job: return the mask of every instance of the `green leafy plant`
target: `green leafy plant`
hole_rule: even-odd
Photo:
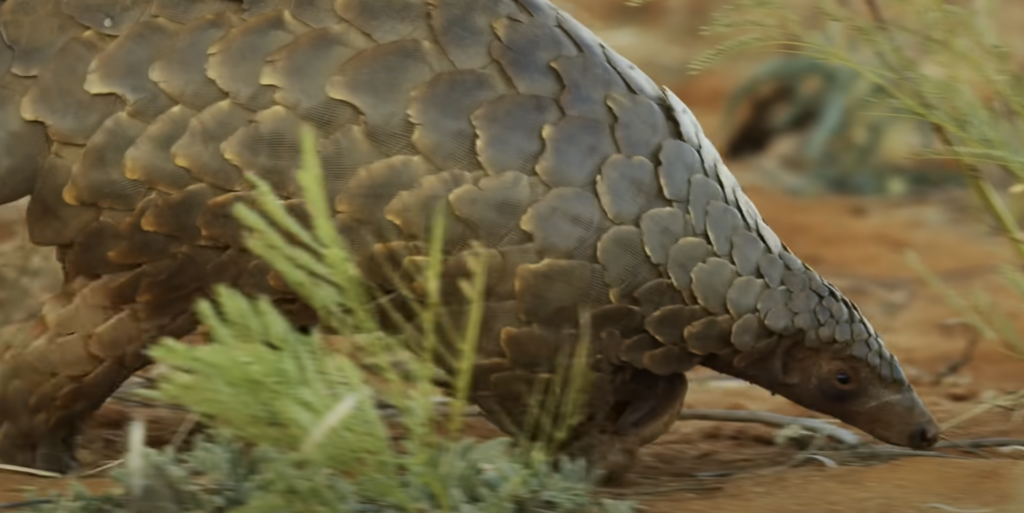
[[[770,59],[732,91],[725,107],[725,124],[732,127],[731,138],[723,148],[728,156],[737,157],[760,150],[774,138],[787,133],[800,133],[800,145],[787,156],[787,172],[801,169],[810,189],[857,194],[901,194],[962,183],[962,176],[947,168],[919,160],[909,167],[885,152],[882,143],[890,137],[921,134],[920,140],[931,145],[926,120],[916,119],[906,107],[892,98],[889,90],[844,63],[836,63],[804,50],[800,44],[780,42],[770,48],[782,50],[781,56]],[[800,37],[816,45],[834,48],[860,61],[871,58],[855,37],[827,25],[819,31],[800,32]],[[719,47],[697,60],[694,69],[701,69],[718,59]],[[737,110],[744,105],[749,106],[747,115],[737,120]],[[718,16],[715,30],[732,27]],[[727,51],[738,51],[726,43]]]
[[[886,93],[880,101],[887,106],[872,113],[881,116],[901,115],[925,122],[931,127],[939,145],[916,152],[915,158],[953,160],[961,164],[972,189],[1024,260],[1024,239],[1009,203],[1019,202],[1010,192],[1011,186],[1001,190],[993,184],[994,175],[1006,176],[1018,184],[1024,176],[1024,158],[1017,152],[1020,114],[1024,112],[1024,76],[1014,68],[1009,49],[994,38],[990,9],[973,9],[940,0],[913,0],[885,5],[891,12],[883,13],[876,0],[817,2],[810,17],[776,0],[738,0],[722,7],[704,33],[741,33],[697,58],[691,68],[696,72],[742,50],[757,48],[794,54],[851,69]],[[843,40],[856,42],[856,46],[835,43],[840,33]]]
[[[811,58],[799,56],[786,56],[768,61],[730,93],[725,109],[725,123],[734,128],[732,139],[726,149],[730,156],[756,151],[761,142],[750,138],[769,138],[806,129],[807,133],[796,155],[809,172],[809,178],[820,188],[846,193],[877,194],[887,192],[891,187],[888,179],[895,178],[879,156],[881,141],[893,126],[892,118],[863,115],[863,111],[878,104],[883,91],[879,87],[864,80],[855,71]],[[738,123],[737,112],[744,103],[755,105],[742,126]]]
[[[582,462],[561,458],[553,464],[544,444],[517,443],[507,438],[479,441],[462,435],[463,410],[469,395],[469,371],[475,355],[474,341],[481,324],[486,261],[468,258],[472,276],[461,284],[471,304],[463,326],[448,326],[462,343],[442,356],[438,328],[448,320],[439,306],[443,218],[438,215],[422,280],[426,292],[416,325],[404,337],[382,335],[376,314],[379,303],[360,283],[358,271],[335,227],[314,147],[314,133],[303,131],[302,169],[297,173],[309,219],[292,216],[264,179],[250,177],[257,199],[254,206],[236,205],[236,216],[248,228],[247,247],[268,262],[305,303],[315,308],[320,324],[314,330],[302,331],[267,297],[251,297],[223,285],[195,305],[199,320],[209,328],[210,344],[197,346],[166,338],[150,350],[155,360],[168,368],[151,394],[157,400],[179,404],[197,413],[211,428],[212,438],[197,441],[189,452],[144,449],[135,432],[124,467],[115,474],[125,492],[93,497],[84,493],[48,505],[51,511],[234,511],[251,513],[289,511],[413,512],[418,511],[509,513],[525,511],[629,513],[633,503],[599,499],[593,493],[596,475]],[[437,358],[447,361],[452,399],[447,415],[437,408]],[[569,388],[581,381],[576,373],[569,373]]]

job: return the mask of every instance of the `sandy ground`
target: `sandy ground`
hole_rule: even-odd
[[[980,288],[993,298],[993,304],[1012,315],[1022,311],[1019,300],[999,281],[998,266],[1013,261],[1006,244],[968,215],[962,195],[948,193],[914,200],[827,197],[797,198],[784,194],[750,171],[747,163],[730,164],[767,221],[795,253],[834,283],[860,306],[900,360],[929,406],[944,424],[1003,395],[1024,388],[1024,362],[1008,357],[994,341],[983,341],[964,370],[936,385],[932,377],[961,354],[968,335],[942,324],[955,318],[955,313],[906,262],[906,251],[916,252],[928,266],[961,292]],[[1010,513],[1024,512],[1024,449],[946,452],[947,457],[907,457],[885,462],[873,457],[855,462],[835,454],[840,467],[830,468],[817,459],[793,466],[797,450],[772,445],[772,430],[763,426],[681,421],[667,435],[644,451],[642,462],[627,484],[609,494],[637,499],[651,512],[726,513],[755,509],[761,513],[800,511],[855,513],[873,511],[892,513],[939,511]],[[694,78],[679,71],[700,46],[684,34],[695,32],[710,3],[676,1],[689,6],[669,8],[667,0],[659,0],[644,11],[625,11],[595,3],[587,13],[579,13],[583,0],[564,0],[583,22],[595,25],[599,33],[658,80],[672,87],[694,110],[715,143],[721,140],[717,117],[723,98],[745,69],[736,67]],[[725,386],[716,381],[700,381],[692,386],[685,407],[764,410],[793,415],[810,414],[792,403],[750,386]],[[124,424],[134,412],[111,402],[91,422],[82,447],[85,464],[95,466],[119,457]],[[1024,438],[1023,415],[1011,407],[992,408],[945,429],[944,437],[950,440],[999,437]],[[0,502],[19,500],[24,486],[62,489],[64,481],[30,478],[0,472]],[[182,415],[147,411],[154,446],[167,442],[181,423]],[[19,236],[21,229],[16,207],[5,207],[6,220],[0,215],[0,240]],[[102,476],[81,480],[92,489],[110,486]],[[729,477],[695,478],[728,472],[737,473]],[[476,426],[480,434],[494,433],[485,426]],[[661,51],[649,51],[656,37]],[[45,252],[33,258],[50,259]]]

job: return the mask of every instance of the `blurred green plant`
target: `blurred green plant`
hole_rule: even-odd
[[[423,277],[426,299],[416,317],[421,322],[404,337],[382,335],[373,298],[361,285],[357,269],[335,227],[315,149],[315,136],[307,127],[302,134],[302,169],[297,173],[309,220],[293,217],[265,180],[250,176],[257,198],[254,207],[236,205],[235,215],[249,229],[245,245],[269,263],[305,303],[314,307],[321,325],[307,333],[299,329],[266,297],[250,297],[223,285],[195,306],[200,321],[209,328],[210,344],[197,346],[166,338],[150,350],[153,358],[170,369],[159,378],[153,399],[179,404],[199,414],[212,429],[213,438],[197,442],[191,451],[179,453],[172,446],[159,451],[142,447],[142,435],[130,430],[127,463],[115,473],[124,490],[98,497],[83,493],[47,506],[54,512],[144,511],[149,512],[409,512],[510,513],[524,511],[630,513],[632,502],[598,499],[592,492],[598,477],[581,461],[549,458],[548,445],[501,438],[482,442],[463,436],[462,421],[469,392],[469,377],[482,317],[486,262],[470,255],[467,262],[473,276],[460,284],[471,304],[464,326],[453,326],[462,342],[453,354],[439,354],[438,326],[447,318],[440,309],[441,258],[443,217],[438,214]],[[453,397],[447,416],[437,408],[436,358],[452,371],[450,386]],[[582,366],[573,365],[567,375],[565,401],[581,400]]]
[[[724,122],[733,129],[733,136],[724,150],[729,157],[738,157],[758,152],[774,138],[789,132],[808,131],[796,153],[815,187],[843,193],[877,194],[908,188],[902,183],[893,183],[898,178],[879,157],[880,146],[886,133],[893,127],[895,118],[864,115],[865,109],[877,105],[884,90],[862,78],[856,71],[812,58],[788,55],[768,61],[731,92],[726,104]],[[747,116],[738,120],[737,111],[745,104],[752,106]]]
[[[926,122],[939,144],[921,149],[912,157],[923,159],[945,159],[957,162],[976,197],[1024,264],[1024,238],[1017,220],[1021,207],[1019,191],[1024,190],[1024,159],[1019,150],[1020,122],[1024,109],[1024,75],[1016,68],[1010,49],[996,38],[993,1],[977,1],[968,6],[939,0],[909,0],[887,3],[885,13],[876,0],[817,2],[810,16],[776,0],[737,0],[714,13],[712,23],[703,31],[707,34],[741,33],[696,59],[691,69],[696,73],[733,53],[753,48],[778,51],[849,69],[884,92],[876,101],[884,107],[869,114],[879,116],[900,116]],[[935,287],[988,338],[1000,337],[1015,354],[1024,357],[1024,340],[1014,328],[1010,316],[992,307],[991,301],[978,291],[970,299],[953,292],[918,261],[912,259],[911,263]],[[1006,280],[1024,300],[1024,274],[1017,265],[1004,269]]]
[[[732,136],[724,146],[726,157],[735,158],[758,153],[774,139],[787,133],[800,133],[800,145],[787,160],[796,159],[795,167],[804,171],[808,184],[800,189],[825,190],[843,194],[866,195],[900,195],[939,186],[961,184],[964,179],[957,172],[933,166],[900,166],[883,153],[883,143],[888,135],[906,128],[921,132],[927,129],[926,123],[914,123],[909,127],[904,113],[892,110],[889,103],[884,102],[886,90],[864,79],[854,70],[806,56],[786,54],[768,61],[732,90],[726,102],[724,123],[732,128]],[[886,109],[897,116],[875,116],[870,110]],[[745,104],[749,108],[744,117],[736,114]]]
[[[1000,191],[992,182],[993,173],[1007,174],[1018,184],[1024,183],[1024,158],[1018,150],[1020,114],[1024,113],[1024,77],[1015,67],[1009,49],[996,40],[988,2],[975,2],[975,9],[939,0],[909,0],[889,3],[884,15],[876,0],[823,2],[815,3],[810,14],[776,0],[737,0],[714,12],[712,23],[702,31],[706,34],[741,33],[697,58],[690,66],[695,73],[737,52],[754,48],[793,54],[850,69],[885,92],[878,100],[887,107],[872,113],[879,116],[904,116],[929,123],[939,144],[921,149],[914,157],[924,159],[951,159],[959,162],[973,190],[1024,261],[1024,238],[1010,206],[1012,186]]]
[[[909,265],[924,278],[929,287],[941,294],[949,306],[965,319],[964,320],[976,329],[984,339],[1001,341],[1009,354],[1024,359],[1024,338],[1015,326],[1011,316],[999,309],[981,287],[974,287],[969,294],[954,289],[944,282],[942,278],[929,269],[915,252],[908,252],[906,256]],[[1000,274],[1006,284],[1011,287],[1014,293],[1024,299],[1024,272],[1013,266],[1002,266]],[[1018,306],[1018,313],[1024,313],[1024,309]]]
[[[811,189],[856,194],[903,194],[937,187],[963,184],[962,176],[946,168],[919,161],[913,166],[905,166],[884,153],[884,141],[893,134],[909,131],[921,134],[920,140],[926,145],[932,144],[927,121],[915,118],[905,106],[891,97],[889,90],[844,63],[833,62],[804,52],[799,45],[780,42],[781,56],[771,59],[748,77],[729,96],[725,110],[725,124],[732,129],[731,139],[723,146],[725,155],[735,158],[761,151],[774,139],[787,133],[800,133],[800,144],[787,159],[795,161],[790,166],[804,171]],[[827,25],[819,31],[801,32],[799,36],[817,45],[831,47],[862,60],[865,56],[863,45],[846,33]],[[718,47],[710,54],[698,59],[693,69],[706,67],[723,47]],[[733,26],[723,22],[720,13],[713,27],[717,30]],[[737,110],[748,105],[746,115],[737,120]]]

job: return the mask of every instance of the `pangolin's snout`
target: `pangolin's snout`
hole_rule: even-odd
[[[939,436],[939,428],[935,422],[925,422],[911,431],[906,445],[910,448],[918,450],[931,448],[938,442]]]
[[[938,442],[940,435],[939,423],[927,408],[921,399],[911,387],[907,386],[896,394],[886,395],[884,399],[874,401],[868,408],[855,410],[853,414],[844,418],[841,413],[835,417],[863,430],[883,442],[916,450],[930,449]]]

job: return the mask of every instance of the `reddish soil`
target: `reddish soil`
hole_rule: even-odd
[[[996,305],[1018,320],[1021,300],[1000,282],[997,266],[1014,261],[1005,243],[982,227],[968,212],[963,195],[948,194],[915,200],[825,197],[793,198],[764,185],[740,163],[733,170],[768,222],[793,251],[854,299],[884,338],[940,421],[946,423],[1002,394],[1024,389],[1024,362],[1007,356],[993,340],[981,343],[967,367],[939,385],[929,379],[961,354],[967,335],[942,324],[956,316],[941,295],[930,289],[907,263],[904,252],[911,250],[958,291],[985,290]],[[651,512],[725,513],[755,510],[761,513],[883,511],[890,513],[941,511],[1024,513],[1024,450],[947,453],[958,457],[912,457],[831,468],[816,460],[798,466],[788,465],[798,451],[773,445],[771,429],[756,425],[679,421],[671,432],[644,451],[642,462],[626,485],[608,493],[640,500]],[[714,141],[720,141],[716,116],[739,71],[734,69],[695,78],[683,78],[680,69],[695,52],[692,38],[683,40],[679,32],[694,31],[699,22],[667,13],[668,0],[654,1],[655,11],[631,12],[626,18],[615,8],[595,7],[590,16],[578,15],[582,22],[595,24],[620,51],[649,71],[660,83],[668,83],[694,110]],[[724,386],[714,381],[697,381],[692,387],[685,407],[764,410],[793,415],[810,415],[792,403],[751,386]],[[87,469],[119,457],[122,428],[131,413],[119,404],[108,404],[90,424],[82,452]],[[1021,409],[993,408],[945,429],[946,439],[1003,437],[1024,438]],[[606,27],[626,22],[626,29],[657,25],[645,37],[660,37],[659,44],[684,45],[673,72],[663,52],[644,52],[651,42],[629,44],[634,39]],[[56,490],[66,486],[65,481],[25,477],[0,471],[0,502],[20,500],[24,486]],[[166,442],[182,423],[182,414],[147,411],[154,445]],[[695,473],[741,471],[733,477],[695,480]],[[80,481],[96,490],[110,485],[102,476]],[[0,224],[0,238],[19,231],[18,222]],[[677,4],[686,4],[699,6],[705,2],[677,0]],[[494,434],[485,426],[476,426],[479,434]],[[559,2],[584,5],[598,0]],[[712,489],[694,491],[696,484]]]

